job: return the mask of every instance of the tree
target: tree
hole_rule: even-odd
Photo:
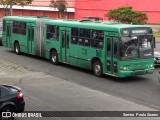
[[[50,3],[50,7],[53,7],[58,9],[60,18],[63,18],[67,9],[67,4],[66,0],[51,0]]]
[[[129,23],[141,24],[145,24],[147,22],[148,18],[146,14],[142,12],[138,11],[136,11],[132,10],[132,7],[119,7],[119,8],[111,10],[107,13],[107,16],[109,20],[120,21],[118,22],[127,23],[131,24]]]
[[[23,6],[29,4],[31,4],[33,0],[0,0],[0,4],[4,6],[2,7],[6,9],[5,10],[9,8],[10,6],[10,15],[13,15],[13,10],[12,9],[13,5],[18,5]],[[5,14],[4,13],[4,15],[5,15]]]

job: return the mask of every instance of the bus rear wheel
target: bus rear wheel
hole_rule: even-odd
[[[19,43],[15,43],[14,46],[14,50],[17,55],[21,54],[20,53],[20,48]]]
[[[54,50],[52,50],[50,54],[50,59],[52,64],[57,65],[58,63],[58,55],[56,51]]]
[[[100,77],[101,77],[103,73],[102,66],[101,62],[98,60],[99,61],[95,61],[93,65],[93,71],[95,75],[95,76]]]

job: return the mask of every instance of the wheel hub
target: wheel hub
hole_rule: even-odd
[[[95,68],[95,72],[98,73],[102,70],[101,69],[100,65],[96,65]]]
[[[52,61],[55,62],[56,62],[56,56],[54,55],[52,55]]]

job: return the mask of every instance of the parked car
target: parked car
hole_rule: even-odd
[[[0,27],[0,47],[2,44],[2,27]]]
[[[154,61],[155,65],[156,65],[160,64],[160,51],[154,51]]]
[[[7,116],[3,114],[1,114],[3,112],[3,113],[8,112],[12,113],[10,114],[15,113],[20,113],[24,111],[25,105],[24,99],[23,97],[23,93],[22,93],[20,88],[15,86],[7,85],[0,85],[0,113],[1,115],[0,116],[0,120],[2,119],[3,120],[12,120],[15,118],[12,115],[8,116]]]

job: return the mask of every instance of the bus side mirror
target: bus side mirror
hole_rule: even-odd
[[[155,49],[156,46],[155,37],[153,37],[153,45]]]

